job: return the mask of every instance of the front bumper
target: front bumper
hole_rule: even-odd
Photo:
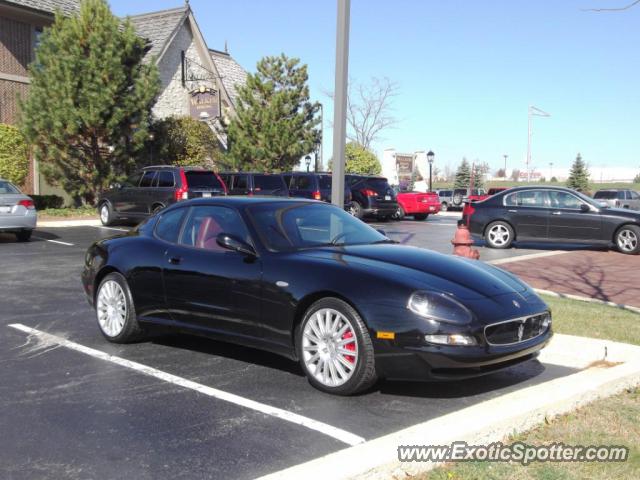
[[[32,230],[36,229],[37,221],[37,214],[35,210],[31,210],[20,208],[26,212],[22,213],[18,212],[13,214],[4,215],[0,215],[0,231],[9,231]]]
[[[460,380],[490,374],[532,359],[536,357],[541,349],[545,347],[552,337],[552,332],[549,328],[545,333],[537,337],[513,345],[493,346],[489,345],[467,346],[431,345],[404,347],[396,347],[389,340],[385,346],[379,341],[376,350],[376,369],[381,377],[397,380],[422,381],[432,380],[443,381]]]

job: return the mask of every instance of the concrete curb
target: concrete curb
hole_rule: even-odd
[[[43,227],[50,228],[72,227],[83,226],[101,226],[100,220],[91,218],[89,219],[63,220],[57,220],[37,221],[37,228]]]
[[[626,389],[640,385],[640,347],[612,342],[560,335],[556,335],[548,348],[540,357],[543,363],[566,364],[567,357],[572,357],[569,362],[573,368],[579,365],[585,366],[603,358],[604,346],[611,355],[606,356],[608,360],[626,362],[611,368],[588,368],[580,372],[516,391],[371,441],[262,477],[261,480],[316,478],[349,479],[402,478],[407,475],[413,475],[433,469],[437,464],[425,462],[400,463],[397,459],[397,449],[399,445],[446,445],[456,441],[465,441],[471,444],[487,444],[501,440],[514,433],[526,431],[552,417],[566,413],[595,400],[617,394]]]
[[[534,291],[537,293],[546,295],[558,298],[562,298],[580,301],[613,307],[621,309],[630,311],[636,313],[640,313],[640,308],[634,306],[607,301],[594,298],[581,296],[572,294],[566,294],[542,289],[538,289],[534,288]]]

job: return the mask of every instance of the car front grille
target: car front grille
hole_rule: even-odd
[[[493,324],[486,326],[484,330],[486,341],[491,345],[508,345],[515,344],[526,341],[541,335],[546,331],[550,324],[551,318],[549,312],[545,312],[540,314],[532,316],[519,318]]]

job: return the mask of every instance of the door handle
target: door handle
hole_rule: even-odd
[[[509,210],[508,211],[508,212],[512,213],[516,213],[519,211],[511,209]]]
[[[558,211],[555,211],[550,213],[553,215],[562,215],[562,212]]]
[[[168,260],[169,263],[173,265],[178,265],[181,263],[182,259],[181,257],[170,257]]]

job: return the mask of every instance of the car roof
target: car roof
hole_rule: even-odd
[[[509,188],[504,191],[512,192],[516,191],[537,190],[541,189],[561,191],[570,192],[575,192],[575,190],[565,187],[542,185],[535,186],[533,185],[529,185],[525,186],[518,186]]]
[[[219,172],[220,174],[229,175],[240,175],[244,174],[249,175],[262,175],[275,176],[284,175],[281,173],[257,172],[240,172],[226,171],[222,171],[224,172]]]
[[[301,198],[275,197],[245,196],[215,196],[217,197],[199,198],[178,202],[171,205],[171,209],[182,206],[199,205],[207,205],[211,204],[222,205],[238,206],[275,203],[306,204],[317,204],[330,205],[325,202]]]
[[[154,169],[152,170],[173,169],[182,169],[186,171],[213,171],[213,169],[209,169],[204,167],[198,166],[190,166],[168,165],[154,165],[142,167],[142,170],[147,170]]]

